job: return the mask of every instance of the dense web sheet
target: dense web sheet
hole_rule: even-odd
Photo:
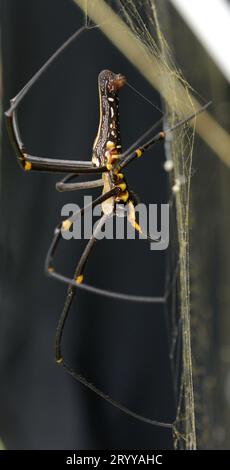
[[[167,137],[165,144],[165,155],[166,159],[165,170],[168,171],[170,211],[170,245],[168,251],[168,264],[165,282],[165,312],[168,328],[168,334],[170,350],[170,357],[175,397],[175,420],[172,424],[172,430],[175,448],[184,449],[196,449],[196,442],[193,389],[190,332],[189,264],[189,198],[194,132],[194,128],[191,124],[179,128]],[[128,1],[118,0],[103,2],[76,0],[76,2],[84,11],[86,24],[90,27],[94,27],[94,21],[133,63],[143,72],[145,76],[160,92],[162,99],[162,107],[165,111],[164,128],[166,129],[194,112],[194,106],[191,94],[192,90],[175,63],[161,28],[161,16],[163,12],[159,3],[153,0],[139,1]],[[109,34],[109,26],[113,21],[113,29],[117,29],[124,37],[118,38]]]

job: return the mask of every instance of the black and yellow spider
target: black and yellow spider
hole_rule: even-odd
[[[66,301],[58,323],[56,335],[56,362],[64,367],[72,376],[111,404],[128,414],[144,422],[164,427],[172,427],[172,424],[159,422],[142,416],[128,409],[105,394],[66,364],[61,353],[61,341],[64,327],[77,287],[94,293],[118,299],[140,302],[165,302],[165,297],[147,297],[131,295],[105,290],[84,283],[83,273],[88,259],[96,240],[96,236],[108,219],[116,213],[116,205],[121,204],[127,205],[128,220],[138,232],[143,232],[135,217],[135,206],[137,202],[134,194],[129,188],[123,172],[127,165],[144,154],[150,147],[163,140],[167,134],[191,120],[197,113],[190,116],[172,127],[157,133],[143,144],[139,145],[145,136],[141,136],[128,150],[122,152],[119,127],[118,96],[120,89],[126,84],[126,79],[123,75],[114,73],[108,70],[104,70],[100,73],[98,78],[100,109],[100,120],[97,135],[93,146],[92,157],[90,161],[80,161],[48,158],[30,155],[22,142],[17,121],[17,108],[29,90],[40,77],[62,52],[87,28],[83,27],[68,39],[50,58],[25,86],[11,101],[11,105],[6,114],[8,132],[20,165],[26,172],[35,171],[46,172],[67,173],[66,177],[55,185],[59,191],[67,191],[103,187],[102,195],[97,198],[90,204],[59,224],[55,230],[53,239],[46,258],[45,269],[48,275],[68,284],[68,289]],[[68,230],[76,219],[84,214],[88,210],[101,204],[103,215],[86,246],[80,259],[72,279],[56,272],[53,262],[55,253],[63,230]],[[100,174],[101,178],[93,181],[81,182],[69,182],[80,174]],[[146,136],[153,130],[154,126],[146,132]],[[150,235],[146,233],[146,238],[151,239]]]

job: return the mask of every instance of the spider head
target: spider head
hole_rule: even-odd
[[[108,70],[104,70],[99,74],[98,81],[99,85],[99,89],[102,94],[106,94],[110,93],[111,94],[115,94],[124,86],[126,82],[126,78],[121,74],[116,74]]]

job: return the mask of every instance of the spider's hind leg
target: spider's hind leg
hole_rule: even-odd
[[[45,264],[45,273],[60,280],[62,282],[69,284],[73,281],[67,277],[57,273],[53,267],[53,259],[56,252],[57,247],[61,239],[62,230],[69,230],[75,221],[87,211],[92,209],[105,201],[111,197],[116,196],[120,190],[116,186],[110,190],[97,198],[94,201],[77,211],[70,217],[66,219],[57,226],[54,231],[54,235],[46,257]]]
[[[162,422],[142,415],[133,411],[117,401],[101,390],[91,382],[90,382],[81,374],[69,366],[65,361],[62,355],[61,348],[61,342],[65,324],[69,314],[76,291],[76,289],[83,281],[83,272],[90,254],[97,240],[97,234],[105,224],[108,218],[115,214],[104,214],[101,218],[91,238],[87,244],[83,253],[78,263],[74,274],[76,285],[71,284],[68,288],[67,295],[63,310],[59,319],[55,339],[55,353],[56,363],[62,366],[66,372],[79,382],[116,408],[137,420],[156,426],[164,428],[173,428],[173,423]]]
[[[76,287],[69,285],[66,299],[63,310],[59,319],[57,328],[56,332],[55,343],[55,359],[58,364],[63,364],[63,359],[61,351],[61,342],[64,326],[68,316],[76,291]],[[81,284],[83,281],[83,274],[86,264],[93,249],[96,243],[97,239],[97,234],[101,229],[104,225],[109,216],[104,214],[99,221],[99,222],[91,237],[86,246],[74,272],[74,277],[76,284]]]

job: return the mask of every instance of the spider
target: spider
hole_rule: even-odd
[[[61,341],[65,324],[77,287],[97,294],[128,301],[141,302],[165,302],[165,297],[146,297],[108,291],[86,284],[83,277],[85,266],[96,241],[97,234],[104,225],[109,217],[115,215],[117,204],[127,205],[127,218],[136,231],[143,233],[141,226],[136,221],[135,213],[136,197],[129,187],[123,171],[130,163],[143,156],[145,152],[159,142],[164,140],[166,135],[193,119],[198,113],[194,113],[170,128],[160,131],[151,138],[140,145],[141,141],[154,129],[155,125],[143,135],[126,151],[122,152],[119,128],[118,97],[120,91],[126,83],[126,79],[122,74],[103,69],[98,78],[100,106],[100,121],[98,131],[93,146],[91,161],[80,161],[48,158],[30,155],[27,151],[21,139],[19,127],[17,121],[17,108],[25,96],[34,84],[63,51],[88,28],[83,26],[71,36],[46,62],[23,88],[10,102],[10,109],[5,112],[9,137],[17,156],[17,161],[26,172],[34,171],[58,173],[67,173],[67,176],[56,184],[57,191],[69,191],[100,187],[104,188],[102,194],[71,217],[61,222],[55,229],[53,239],[45,261],[45,272],[50,276],[68,285],[66,301],[58,323],[56,332],[55,353],[56,363],[62,366],[69,374],[109,403],[135,418],[146,423],[172,429],[172,424],[158,421],[143,416],[129,409],[111,398],[66,364],[61,351]],[[81,256],[72,279],[55,271],[53,260],[63,230],[68,230],[76,219],[81,216],[88,210],[101,205],[103,215],[86,246]],[[70,182],[80,174],[98,174],[102,177],[93,181],[79,182]],[[197,112],[203,111],[209,104],[208,103]],[[145,233],[146,238],[152,240],[150,235]]]

